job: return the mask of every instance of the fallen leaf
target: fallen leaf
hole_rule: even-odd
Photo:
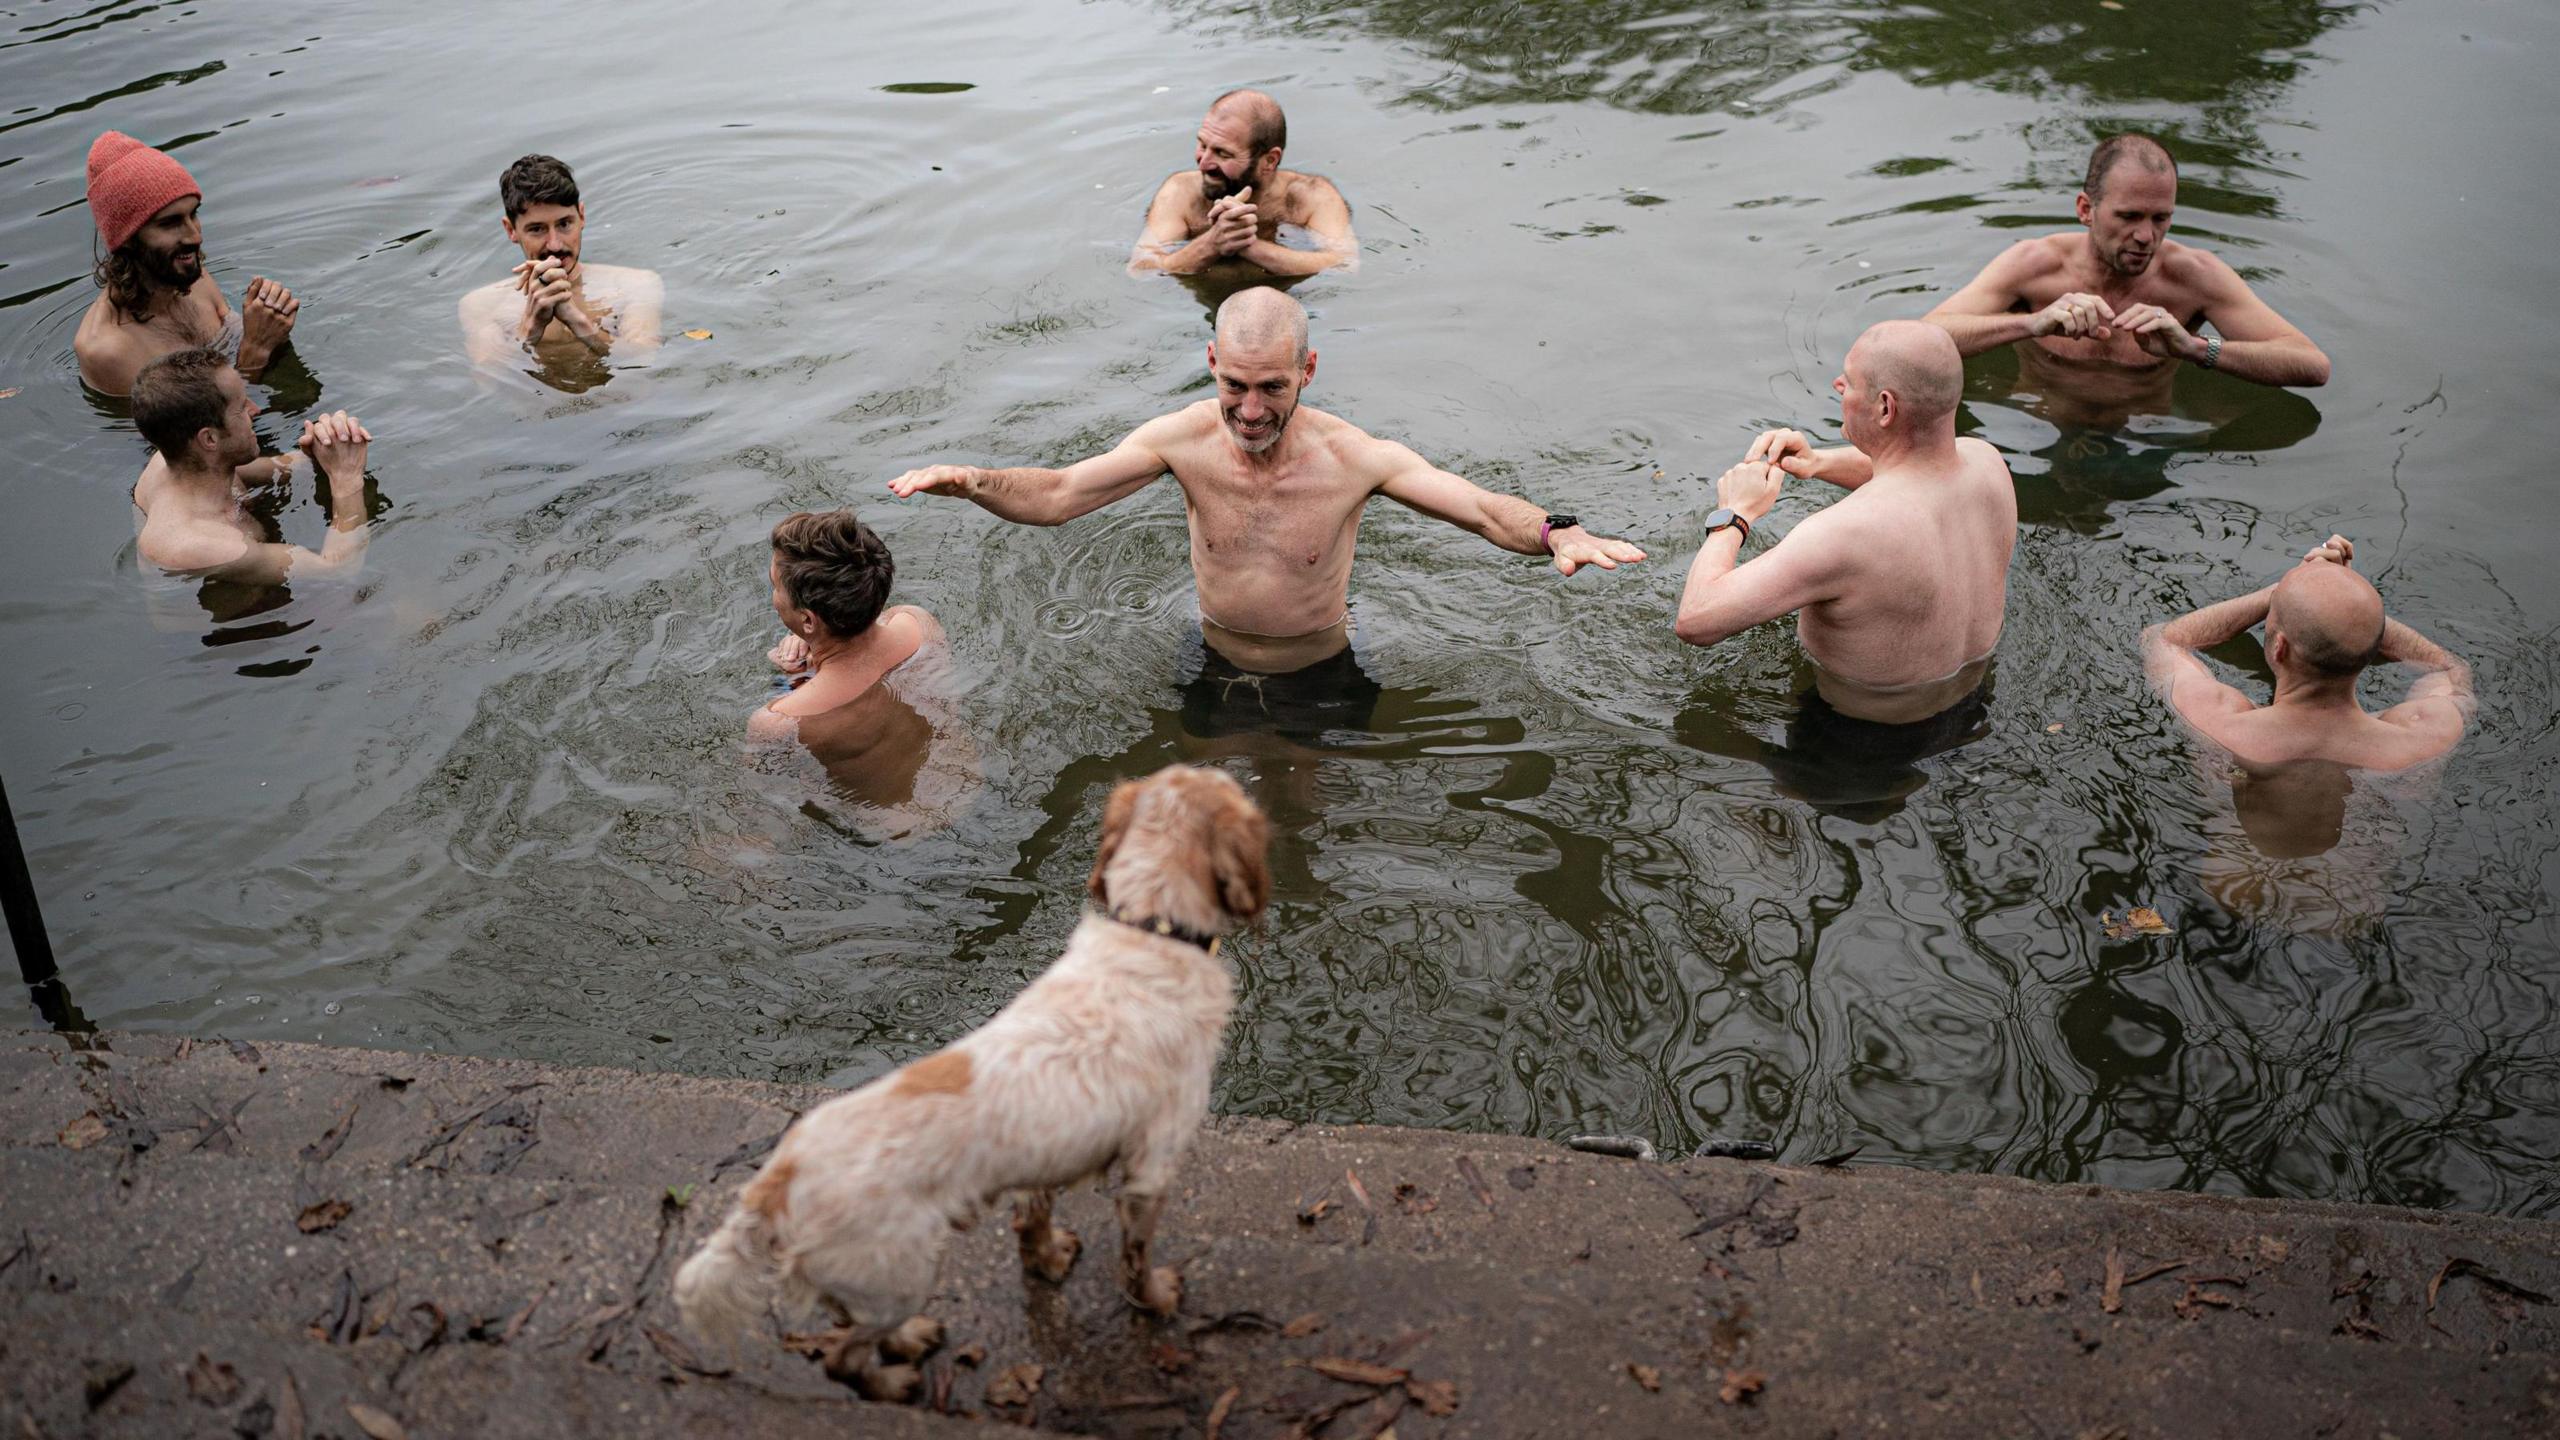
[[[1150,1359],[1156,1368],[1169,1375],[1179,1375],[1189,1368],[1196,1357],[1171,1342],[1159,1341],[1152,1347]]]
[[[1240,1387],[1231,1386],[1221,1393],[1207,1416],[1204,1433],[1204,1440],[1220,1440],[1222,1427],[1240,1396]]]
[[[2050,734],[2061,733],[2065,727],[2061,722],[2048,723],[2044,728],[2045,733]]]
[[[2258,1254],[2262,1262],[2271,1266],[2283,1263],[2289,1257],[2289,1244],[2273,1237],[2261,1235],[2257,1241]]]
[[[709,1377],[725,1376],[731,1373],[728,1369],[710,1367],[700,1360],[681,1339],[666,1331],[644,1324],[641,1328],[644,1336],[665,1360],[678,1369]]]
[[[2104,1313],[2113,1314],[2120,1312],[2125,1274],[2119,1251],[2111,1245],[2105,1257],[2105,1277],[2101,1304]]]
[[[2102,928],[2108,938],[2120,940],[2170,934],[2171,929],[2157,910],[2149,907],[2134,907],[2129,909],[2123,921],[2115,921],[2112,910],[2102,911],[2101,920]]]
[[[1405,1389],[1411,1399],[1429,1415],[1443,1418],[1456,1412],[1460,1404],[1457,1388],[1453,1380],[1407,1381]]]
[[[2063,1304],[2069,1296],[2069,1286],[2060,1268],[2056,1265],[2043,1274],[2032,1288],[2021,1289],[2014,1298],[2015,1303],[2022,1306],[2048,1306]]]
[[[131,1361],[119,1361],[95,1363],[88,1368],[85,1379],[84,1391],[87,1408],[93,1412],[103,1405],[132,1378],[137,1369]]]
[[[1330,1210],[1334,1202],[1329,1195],[1318,1199],[1312,1204],[1301,1208],[1297,1213],[1298,1224],[1312,1226]]]
[[[1658,1368],[1630,1361],[1625,1367],[1631,1378],[1645,1390],[1649,1392],[1658,1392],[1661,1384],[1660,1372]]]
[[[1765,1386],[1767,1378],[1764,1373],[1756,1370],[1727,1370],[1719,1390],[1719,1400],[1728,1405],[1745,1404],[1749,1397],[1761,1392]]]
[[[2125,7],[2121,0],[2098,0],[2100,7],[2114,11],[2123,11]]]
[[[205,1352],[199,1352],[185,1374],[186,1387],[191,1397],[201,1403],[216,1408],[227,1406],[238,1398],[242,1385],[235,1368],[226,1363],[213,1362]]]
[[[306,1440],[306,1424],[304,1406],[296,1379],[288,1369],[285,1374],[281,1398],[278,1407],[275,1440]]]
[[[1862,1153],[1863,1145],[1809,1162],[1816,1168],[1836,1168],[1842,1166]]]
[[[1495,1210],[1493,1197],[1480,1172],[1469,1157],[1461,1154],[1456,1161],[1457,1167],[1477,1197],[1490,1213]]]
[[[950,1358],[954,1365],[976,1368],[984,1362],[987,1352],[982,1344],[972,1342],[953,1351]]]
[[[1354,1199],[1363,1211],[1372,1211],[1374,1208],[1364,1186],[1354,1170],[1347,1169],[1344,1173]]]
[[[0,391],[0,400],[3,400],[14,397],[20,393],[20,387],[12,387]]]
[[[1302,1338],[1320,1332],[1326,1323],[1320,1314],[1309,1312],[1286,1323],[1279,1333],[1285,1338],[1293,1339]]]
[[[373,1440],[407,1440],[407,1433],[404,1426],[389,1414],[375,1407],[359,1402],[349,1401],[345,1407],[350,1418]]]
[[[1046,1368],[1038,1364],[1026,1363],[1012,1366],[1001,1372],[988,1384],[985,1403],[1000,1406],[1019,1406],[1029,1404],[1039,1388]]]
[[[1396,1186],[1393,1196],[1394,1203],[1401,1213],[1412,1214],[1428,1214],[1438,1209],[1436,1200],[1417,1186],[1408,1182],[1401,1182]]]
[[[696,340],[708,340],[713,338],[713,332],[706,329],[689,329],[682,332],[685,338]]]
[[[329,1199],[305,1207],[297,1218],[297,1227],[305,1235],[335,1228],[352,1210],[352,1204],[340,1199]]]
[[[2449,1279],[2459,1275],[2473,1276],[2489,1287],[2511,1296],[2539,1304],[2553,1304],[2551,1297],[2507,1281],[2491,1272],[2478,1261],[2457,1257],[2449,1260],[2429,1284],[2425,1314],[2431,1319],[2441,1288]]]
[[[70,1122],[60,1132],[58,1138],[61,1145],[74,1151],[84,1149],[104,1138],[108,1132],[105,1123],[91,1110]]]
[[[360,1106],[358,1101],[317,1140],[303,1149],[300,1156],[307,1162],[322,1163],[333,1157],[344,1141]]]
[[[1347,1383],[1374,1386],[1385,1386],[1403,1383],[1411,1377],[1409,1371],[1344,1357],[1320,1357],[1305,1362],[1307,1367],[1329,1378]]]

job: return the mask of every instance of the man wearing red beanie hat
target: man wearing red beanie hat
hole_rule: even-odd
[[[120,132],[108,131],[93,144],[87,160],[87,197],[105,249],[94,274],[103,292],[84,316],[73,341],[83,381],[107,395],[125,396],[142,366],[162,355],[186,348],[209,347],[234,358],[242,375],[256,379],[288,340],[299,303],[283,285],[253,277],[239,312],[233,311],[204,269],[198,216],[202,191],[187,170],[170,156]]]

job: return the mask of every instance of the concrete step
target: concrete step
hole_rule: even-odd
[[[1222,1434],[1506,1434],[2107,1435],[2277,1433],[2560,1434],[2560,1226],[2479,1216],[2116,1191],[1872,1168],[1609,1160],[1518,1138],[1220,1120],[1202,1133],[1159,1241],[1190,1287],[1178,1322],[1139,1317],[1113,1291],[1107,1199],[1071,1194],[1060,1213],[1086,1236],[1089,1257],[1062,1288],[1024,1280],[1000,1222],[957,1239],[931,1312],[950,1327],[950,1347],[926,1366],[947,1408],[1076,1434],[1201,1435],[1219,1407]],[[766,1345],[717,1378],[680,1330],[665,1285],[792,1114],[829,1092],[478,1060],[116,1036],[90,1054],[39,1034],[0,1048],[0,1252],[10,1340],[2,1392],[56,1434],[60,1397],[136,1335],[135,1425],[184,1397],[177,1376],[199,1348],[272,1386],[284,1367],[446,1433],[498,1433],[550,1400],[633,1433],[686,1433],[725,1414],[779,1434],[803,1424],[965,1423],[852,1401],[798,1354]],[[991,1405],[990,1382],[1027,1364],[1042,1368],[1027,1405]],[[1407,1371],[1413,1385],[1364,1383],[1342,1360]]]

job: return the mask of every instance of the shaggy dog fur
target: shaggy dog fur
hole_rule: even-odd
[[[723,1344],[760,1322],[777,1300],[791,1316],[822,1300],[849,1322],[826,1367],[879,1396],[913,1389],[912,1368],[879,1366],[873,1346],[933,1294],[944,1241],[1008,1192],[1029,1192],[1016,1220],[1025,1270],[1062,1282],[1077,1255],[1078,1238],[1049,1219],[1054,1190],[1120,1166],[1121,1284],[1135,1304],[1164,1315],[1179,1306],[1179,1276],[1148,1264],[1148,1247],[1167,1190],[1207,1107],[1212,1072],[1234,997],[1231,979],[1215,953],[1177,935],[1222,936],[1259,916],[1268,902],[1267,821],[1232,778],[1215,771],[1177,765],[1117,788],[1107,804],[1089,893],[1104,913],[1086,913],[1061,957],[987,1024],[948,1047],[810,1111],[791,1127],[719,1228],[677,1273],[674,1294],[688,1327]]]

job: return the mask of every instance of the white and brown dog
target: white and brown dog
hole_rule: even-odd
[[[944,1049],[811,1110],[792,1125],[719,1229],[677,1273],[674,1296],[689,1328],[723,1344],[762,1318],[776,1299],[794,1316],[822,1298],[850,1324],[827,1358],[828,1371],[883,1399],[913,1390],[913,1368],[880,1365],[874,1347],[933,1294],[945,1240],[1008,1192],[1027,1192],[1015,1215],[1025,1271],[1063,1282],[1081,1242],[1049,1217],[1055,1190],[1120,1165],[1121,1286],[1138,1306],[1166,1315],[1178,1308],[1181,1281],[1170,1267],[1149,1267],[1148,1249],[1168,1187],[1207,1109],[1212,1072],[1233,1003],[1233,983],[1216,953],[1217,939],[1259,916],[1268,902],[1267,820],[1234,780],[1216,771],[1177,765],[1117,787],[1107,803],[1089,892],[1100,909],[1086,913],[1059,959],[984,1026]],[[912,1341],[891,1351],[910,1360],[923,1345]]]

